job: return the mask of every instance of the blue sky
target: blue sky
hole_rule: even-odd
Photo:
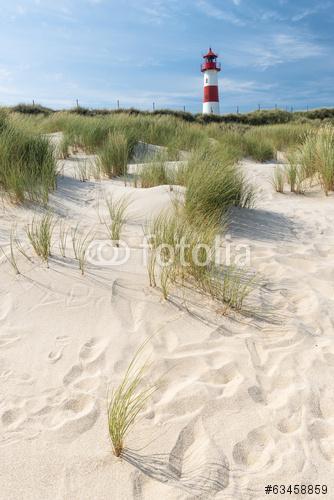
[[[334,105],[334,0],[86,0],[0,0],[0,105],[35,101],[56,108],[73,106],[77,98],[82,106],[115,108],[118,98],[121,105],[149,109],[154,101],[157,108],[168,107],[196,112],[201,111],[202,89],[202,77],[199,68],[202,54],[210,45],[219,53],[223,68],[220,77],[221,111],[247,111],[259,107],[289,106],[299,109]]]

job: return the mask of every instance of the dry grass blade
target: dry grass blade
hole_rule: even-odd
[[[142,352],[147,343],[147,340],[137,351],[131,361],[125,374],[123,379],[118,387],[113,390],[111,397],[108,402],[108,421],[109,433],[113,448],[114,454],[119,457],[124,449],[126,437],[135,423],[139,414],[144,408],[147,401],[152,395],[156,389],[156,385],[146,386],[143,384],[149,365],[146,360],[143,364],[139,359]]]

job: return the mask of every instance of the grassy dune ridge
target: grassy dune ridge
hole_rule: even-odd
[[[189,165],[179,176],[168,175],[162,164],[157,168],[148,168],[143,172],[142,187],[149,187],[164,183],[177,183],[184,184],[194,189],[195,176],[207,180],[219,178],[221,192],[220,201],[225,205],[230,203],[231,186],[221,183],[220,165],[229,173],[231,181],[237,185],[239,190],[243,184],[238,174],[230,174],[236,172],[235,164],[245,156],[261,162],[275,159],[278,151],[284,151],[290,155],[305,143],[305,137],[311,137],[323,124],[320,120],[287,120],[285,112],[254,112],[254,116],[266,118],[263,123],[270,123],[275,120],[282,123],[250,126],[245,119],[239,123],[220,120],[192,120],[183,113],[162,112],[148,113],[131,110],[100,114],[88,110],[78,109],[74,111],[54,112],[43,108],[42,112],[29,113],[29,109],[21,106],[10,113],[1,111],[0,128],[0,184],[3,190],[9,193],[11,198],[21,202],[25,199],[47,202],[49,191],[55,187],[55,163],[50,146],[42,134],[63,131],[63,139],[59,154],[65,159],[70,152],[81,151],[99,156],[102,174],[110,178],[126,174],[128,161],[132,158],[135,146],[140,141],[166,147],[165,160],[179,160],[181,150],[188,151],[192,156]],[[322,168],[321,182],[327,191],[331,189],[330,174]],[[317,158],[322,157],[319,148],[325,148],[325,142],[318,140]],[[322,116],[328,120],[332,110],[322,111]],[[241,194],[239,200],[244,200],[247,195]],[[329,122],[326,127],[332,131],[332,126]],[[225,197],[224,189],[228,190]],[[327,151],[327,157],[332,155]]]

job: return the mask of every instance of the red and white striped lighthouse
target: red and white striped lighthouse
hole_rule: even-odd
[[[211,48],[210,48],[207,54],[203,56],[205,62],[201,66],[201,71],[204,75],[204,89],[203,110],[203,114],[219,114],[219,101],[218,78],[218,73],[221,69],[221,66],[219,62],[217,62],[218,55],[213,52]]]

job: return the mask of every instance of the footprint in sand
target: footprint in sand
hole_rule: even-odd
[[[1,416],[1,421],[4,427],[10,427],[15,425],[16,428],[24,419],[24,413],[22,409],[20,408],[12,408],[10,409],[5,411]]]
[[[106,340],[101,339],[97,338],[92,338],[84,344],[80,351],[79,355],[79,359],[82,363],[86,364],[101,363],[104,359],[106,348],[108,344]]]
[[[70,292],[66,299],[66,303],[65,304],[67,308],[75,308],[79,307],[86,306],[90,303],[91,299],[91,291],[89,287],[85,285],[73,285]]]
[[[83,372],[83,368],[79,365],[74,365],[65,376],[63,379],[64,386],[65,385],[69,385],[81,376]]]
[[[69,337],[65,336],[60,336],[58,337],[57,337],[55,342],[56,346],[54,350],[49,353],[48,358],[49,362],[51,363],[55,363],[61,359],[65,348],[69,343]]]
[[[225,364],[219,368],[214,370],[208,370],[202,378],[207,384],[213,385],[220,388],[223,395],[229,397],[234,393],[242,382],[243,378],[238,369],[235,363],[231,362]]]
[[[255,385],[248,388],[248,393],[255,403],[264,404],[264,405],[267,404],[267,400],[265,392],[263,391],[261,387]]]
[[[217,446],[199,418],[193,420],[183,428],[178,435],[174,446],[168,455],[156,455],[150,456],[140,455],[129,450],[123,454],[123,458],[143,472],[147,471],[149,476],[162,483],[179,488],[188,492],[192,498],[212,498],[227,487],[229,483],[229,464],[227,458]],[[135,486],[136,493],[143,491],[145,484],[145,477],[137,476]]]
[[[61,404],[51,422],[51,431],[56,431],[64,441],[72,441],[93,427],[100,413],[99,407],[97,402],[93,397],[86,394],[79,394],[74,397],[70,397]]]
[[[236,463],[243,466],[250,467],[268,462],[270,458],[270,450],[273,444],[270,436],[266,430],[265,426],[261,426],[248,433],[246,438],[235,445],[233,449],[233,458]]]
[[[100,384],[99,378],[95,377],[87,377],[80,380],[74,384],[74,388],[83,391],[88,392],[92,391],[96,392]]]
[[[318,444],[320,451],[325,459],[330,462],[334,462],[334,424],[333,424],[321,419],[316,419],[309,427],[309,431],[311,435],[316,441]]]
[[[170,453],[169,460],[169,467],[176,475],[183,486],[189,486],[194,491],[200,493],[218,491],[225,489],[229,483],[229,464],[227,459],[215,443],[205,427],[201,419],[197,419],[183,428],[179,435],[175,445]]]

